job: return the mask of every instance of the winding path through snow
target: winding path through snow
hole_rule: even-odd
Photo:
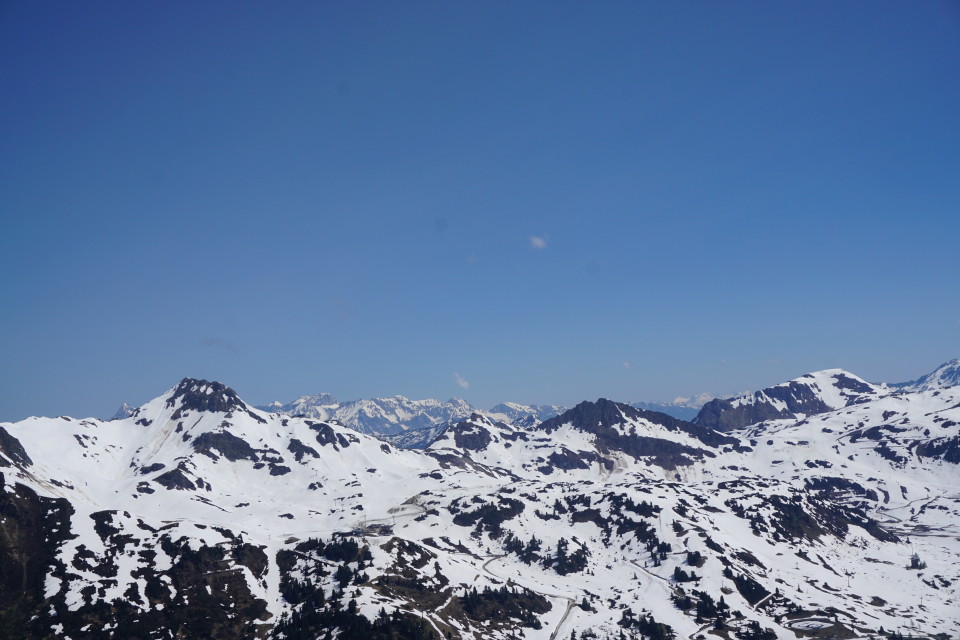
[[[550,640],[556,640],[557,636],[575,604],[575,600],[568,596],[557,594],[553,594],[536,590],[524,585],[520,585],[541,596],[553,599],[563,600],[567,603],[563,614],[550,636]],[[513,581],[500,576],[489,570],[488,566],[494,561],[503,558],[506,554],[490,556],[489,559],[483,563],[482,570],[498,580],[507,580],[508,583]]]

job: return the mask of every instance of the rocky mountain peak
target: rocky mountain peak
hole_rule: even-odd
[[[919,391],[927,391],[946,388],[960,385],[960,359],[954,359],[940,365],[933,371],[915,380],[909,382],[891,385],[902,390],[914,392]]]
[[[215,381],[199,380],[191,378],[184,378],[180,382],[166,398],[166,407],[174,407],[179,405],[179,410],[186,410],[204,412],[228,412],[236,410],[248,411],[246,404],[240,399],[234,390],[219,382]]]
[[[125,419],[134,415],[138,408],[125,402],[121,406],[110,419],[113,420],[120,420]]]
[[[619,403],[600,397],[596,402],[585,401],[553,418],[546,420],[539,425],[538,429],[550,432],[566,424],[570,424],[581,431],[594,432],[608,429],[623,423],[625,419],[641,417],[640,411],[628,405]]]

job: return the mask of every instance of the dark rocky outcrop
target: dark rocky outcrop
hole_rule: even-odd
[[[316,450],[297,439],[291,439],[288,445],[288,449],[294,456],[296,462],[301,462],[305,456],[309,455],[316,459],[320,457]]]
[[[167,472],[155,478],[154,481],[168,489],[173,490],[195,490],[197,486],[186,474],[182,463],[177,468]]]
[[[0,638],[30,637],[31,630],[40,628],[34,620],[39,616],[44,616],[48,608],[45,601],[44,585],[47,575],[63,577],[66,568],[56,557],[61,544],[74,537],[70,530],[70,520],[75,511],[66,499],[42,497],[20,483],[6,488],[4,475],[0,472]]]
[[[563,446],[560,451],[551,453],[545,461],[541,458],[537,461],[543,463],[537,468],[540,472],[548,475],[557,469],[567,471],[578,469],[589,469],[592,464],[597,464],[610,472],[614,467],[614,462],[593,451],[572,451]]]
[[[916,448],[917,454],[922,457],[940,459],[946,462],[956,464],[960,464],[960,436],[956,436],[951,438],[940,438],[922,443],[918,444]]]
[[[21,443],[16,438],[11,435],[2,427],[0,427],[0,452],[15,464],[22,466],[29,466],[33,464]],[[2,458],[0,458],[0,467],[11,466]]]
[[[455,425],[448,430],[448,433],[452,433],[457,447],[470,451],[481,451],[487,448],[492,440],[489,430],[480,424],[483,419],[476,414],[472,414],[469,418]]]
[[[147,466],[142,467],[139,471],[140,475],[147,475],[156,471],[162,470],[166,466],[162,463],[154,463]]]
[[[346,448],[350,446],[350,440],[342,434],[338,432],[330,425],[326,423],[319,423],[307,422],[308,426],[315,434],[315,438],[318,443],[323,446],[332,446],[336,451],[340,448]]]
[[[709,427],[717,431],[725,432],[762,421],[794,417],[791,412],[779,410],[765,402],[745,404],[735,407],[730,401],[722,399],[714,399],[703,406],[693,422],[699,425]]]
[[[244,440],[228,432],[205,432],[193,440],[192,446],[195,451],[216,460],[217,456],[213,451],[215,450],[230,461],[247,460],[254,462],[259,461],[256,451]]]

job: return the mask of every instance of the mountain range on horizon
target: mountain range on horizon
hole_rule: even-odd
[[[528,405],[510,402],[500,403],[484,411],[459,398],[412,400],[400,395],[340,402],[330,393],[321,393],[314,395],[305,395],[287,403],[275,402],[256,406],[259,410],[326,421],[335,421],[362,433],[389,437],[396,445],[414,448],[426,446],[436,433],[476,412],[497,420],[520,426],[531,426],[562,413],[569,408],[561,405]],[[750,413],[748,417],[733,418],[734,412],[727,411],[725,421],[740,426],[761,420],[765,417],[793,415],[818,412],[827,408],[837,408],[836,401],[820,406],[804,406],[801,398],[790,402],[787,388],[802,389],[806,380],[824,372],[814,372],[788,382],[761,390],[721,399],[702,393],[689,398],[679,397],[670,402],[629,402],[635,408],[660,412],[687,421],[709,421],[709,415],[728,403],[737,404],[739,414]],[[954,359],[942,364],[930,372],[912,381],[897,383],[861,383],[877,389],[924,390],[960,384],[960,360]],[[129,416],[136,407],[124,403],[111,419],[121,419]],[[788,404],[773,398],[782,396]],[[709,405],[705,415],[701,416],[705,405]]]
[[[438,429],[422,449],[403,448],[329,420],[259,410],[222,383],[187,378],[119,420],[32,418],[0,427],[0,637],[346,639],[375,638],[583,638],[678,638],[889,637],[894,632],[929,638],[960,634],[956,603],[960,594],[960,392],[954,360],[909,385],[875,385],[841,369],[821,371],[711,405],[692,422],[605,399],[583,402],[543,421],[514,424],[479,411]]]
[[[302,396],[287,403],[276,401],[263,405],[255,405],[258,410],[325,420],[334,420],[363,433],[388,436],[401,434],[406,431],[428,429],[451,423],[477,412],[516,424],[538,422],[562,413],[567,407],[560,405],[529,405],[511,402],[500,403],[487,410],[480,409],[462,399],[454,397],[446,401],[431,398],[414,401],[401,395],[386,397],[353,400],[341,402],[329,393]],[[679,398],[667,403],[639,402],[631,403],[638,408],[660,411],[682,419],[692,419],[703,404],[713,398],[708,394],[700,394],[693,398]],[[127,418],[136,407],[125,402],[110,419]]]

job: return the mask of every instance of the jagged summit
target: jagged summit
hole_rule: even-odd
[[[205,412],[228,412],[236,410],[248,410],[247,405],[241,400],[233,389],[217,381],[198,380],[193,378],[184,378],[166,397],[166,407],[173,407],[179,405],[180,409]]]

